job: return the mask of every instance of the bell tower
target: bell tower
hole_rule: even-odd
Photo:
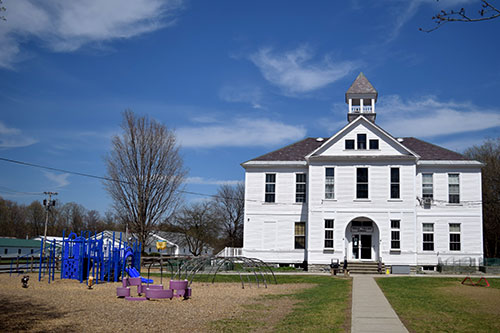
[[[377,100],[378,93],[362,72],[357,77],[345,94],[345,99],[349,107],[347,117],[349,123],[361,115],[373,122],[375,122],[376,115],[375,110],[375,104]]]

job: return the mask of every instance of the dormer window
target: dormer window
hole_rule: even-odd
[[[351,139],[347,140],[345,140],[345,149],[347,150],[351,150],[355,149],[355,141]]]
[[[357,137],[357,149],[359,149],[363,150],[367,149],[367,141],[366,134],[358,134]]]

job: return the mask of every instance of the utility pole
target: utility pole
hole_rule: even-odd
[[[58,195],[58,193],[56,192],[44,192],[45,195],[48,195],[48,199],[43,199],[43,204],[46,208],[46,218],[44,232],[43,244],[42,249],[43,249],[42,256],[46,255],[45,254],[46,240],[47,232],[47,228],[49,216],[50,207],[56,206],[55,205],[55,200],[52,200],[52,196]]]

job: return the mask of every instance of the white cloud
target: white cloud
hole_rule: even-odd
[[[66,173],[58,174],[52,172],[46,171],[43,172],[48,179],[52,181],[56,184],[55,187],[58,188],[64,187],[70,184],[71,183],[67,180],[70,174]]]
[[[207,179],[200,177],[194,176],[196,177],[188,177],[185,182],[188,184],[205,185],[235,185],[239,184],[244,183],[243,181],[239,180],[225,180]]]
[[[179,128],[176,132],[180,142],[183,147],[199,147],[203,148],[222,147],[272,146],[303,138],[307,131],[301,126],[288,125],[281,122],[274,121],[267,119],[257,119],[239,118],[221,124],[217,123],[199,127],[187,127]]]
[[[39,141],[26,135],[22,133],[22,131],[16,128],[10,128],[8,127],[0,121],[0,148],[11,148],[24,147],[29,146],[38,142]]]
[[[60,0],[38,1],[28,0],[4,1],[7,10],[5,14],[7,21],[0,23],[0,42],[2,46],[0,50],[0,67],[12,68],[13,64],[22,58],[22,43],[34,39],[42,42],[44,46],[55,52],[69,52],[77,50],[85,45],[102,43],[115,39],[129,38],[153,31],[174,24],[176,11],[182,7],[182,0],[99,0],[74,1]]]
[[[239,86],[231,85],[225,85],[219,92],[219,97],[223,100],[229,102],[237,102],[246,103],[250,104],[253,108],[258,109],[262,108],[261,102],[262,96],[262,92],[260,88],[256,87]]]
[[[353,61],[335,61],[327,56],[321,61],[312,62],[314,55],[310,48],[306,46],[301,46],[296,49],[281,53],[276,53],[270,48],[263,48],[251,56],[250,59],[260,70],[265,79],[282,89],[285,93],[290,94],[307,93],[319,89],[344,77],[349,74],[359,66]]]
[[[378,123],[392,134],[396,136],[407,136],[428,137],[484,130],[500,126],[500,109],[486,109],[473,104],[469,102],[439,101],[436,96],[428,96],[412,100],[403,100],[400,96],[394,95],[381,98],[376,108]]]

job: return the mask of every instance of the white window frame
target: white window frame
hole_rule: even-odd
[[[434,192],[433,189],[433,173],[422,173],[422,198],[430,198],[432,201]],[[431,185],[426,187],[431,190],[431,193],[429,194],[425,194],[424,191],[425,186],[423,185]],[[431,182],[424,182],[425,177],[423,176],[426,175],[430,175],[430,178]]]
[[[422,241],[422,249],[423,251],[434,252],[435,250],[435,246],[434,227],[434,223],[422,223],[422,236],[423,234]],[[428,235],[432,235],[432,241],[427,241],[426,242],[425,237],[426,233]],[[425,249],[425,244],[432,244],[432,249]],[[431,228],[427,228],[427,230],[426,231],[426,226]]]
[[[461,250],[461,224],[459,223],[449,223],[449,250],[455,252],[460,252]],[[452,235],[456,236],[457,234],[458,236],[458,241],[454,240],[452,242]],[[458,249],[452,249],[452,244],[458,244]],[[452,226],[458,226],[458,231],[456,228],[452,228]]]
[[[448,203],[451,204],[460,204],[460,174],[458,173],[448,173]],[[452,176],[456,176],[457,182],[458,183],[453,183],[451,182]],[[452,200],[452,199],[451,195],[459,197],[458,198],[457,202],[453,202],[456,200]],[[457,191],[453,190],[452,192],[452,187],[455,187],[455,185],[458,190]]]
[[[276,201],[276,180],[277,176],[276,173],[265,173],[265,177],[264,196],[264,202],[267,203],[275,203]],[[267,180],[267,176],[269,175],[274,175],[274,182],[268,182]],[[274,185],[274,192],[269,191],[268,193],[267,189],[268,185]],[[267,198],[268,194],[271,195],[273,195],[273,199],[272,201],[268,201]]]
[[[401,220],[392,219],[390,220],[391,226],[391,251],[401,251],[401,228],[400,230],[401,224]],[[393,247],[393,242],[398,242],[398,247]],[[394,236],[397,235],[397,237]]]
[[[295,203],[305,203],[307,200],[307,173],[301,172],[303,173],[295,173]],[[303,182],[299,182],[297,179],[297,178],[299,175],[303,175],[304,176],[304,180]],[[304,185],[304,190],[303,192],[299,192],[298,189],[298,185]],[[299,201],[298,199],[299,194],[302,194],[303,196],[303,201]]]
[[[324,186],[325,191],[324,198],[327,200],[334,200],[335,198],[335,175],[336,171],[334,167],[326,167],[324,168],[325,182],[325,188]],[[332,169],[333,171],[333,176],[327,176],[327,171],[328,169]],[[327,191],[327,186],[329,186],[329,185],[333,187],[333,189],[331,192]],[[329,180],[333,181],[332,182],[330,185]],[[328,194],[331,194],[331,197],[328,196]]]
[[[368,149],[371,150],[380,150],[380,140],[378,139],[369,139],[368,142]],[[372,142],[376,142],[377,144],[377,148],[371,148],[371,144]]]
[[[331,250],[335,249],[334,248],[334,230],[335,224],[334,219],[324,219],[324,249]],[[331,242],[331,246],[327,246],[327,241]],[[331,237],[327,237],[327,233],[328,234],[331,233]],[[331,226],[329,225],[331,220]]]
[[[369,200],[370,198],[370,184],[369,186],[370,178],[370,168],[368,167],[356,167],[355,180],[355,199],[358,200]],[[367,187],[367,196],[366,198],[362,198],[358,197],[358,184],[365,184],[365,182],[359,183],[358,180],[358,170],[361,169],[367,169],[367,183],[366,181]]]
[[[306,232],[306,222],[300,221],[294,223],[294,249],[299,250],[304,250],[306,247],[306,240],[305,236]],[[300,237],[304,239],[304,247],[302,248],[297,248],[297,238]],[[297,234],[297,227],[299,224],[303,224],[304,228],[303,229],[303,234]]]
[[[368,150],[368,144],[369,140],[366,133],[358,133],[356,139],[356,149],[359,150]],[[365,147],[364,148],[360,148],[360,142],[361,144],[360,136],[361,136],[364,135],[364,143]]]
[[[389,192],[389,198],[392,199],[401,199],[401,171],[400,167],[390,167],[389,170],[389,177],[390,183]],[[392,171],[393,169],[397,169],[398,171],[398,180],[397,182],[393,182],[392,177]],[[398,189],[398,195],[397,197],[393,197],[392,194],[392,189],[393,185],[397,185]]]

